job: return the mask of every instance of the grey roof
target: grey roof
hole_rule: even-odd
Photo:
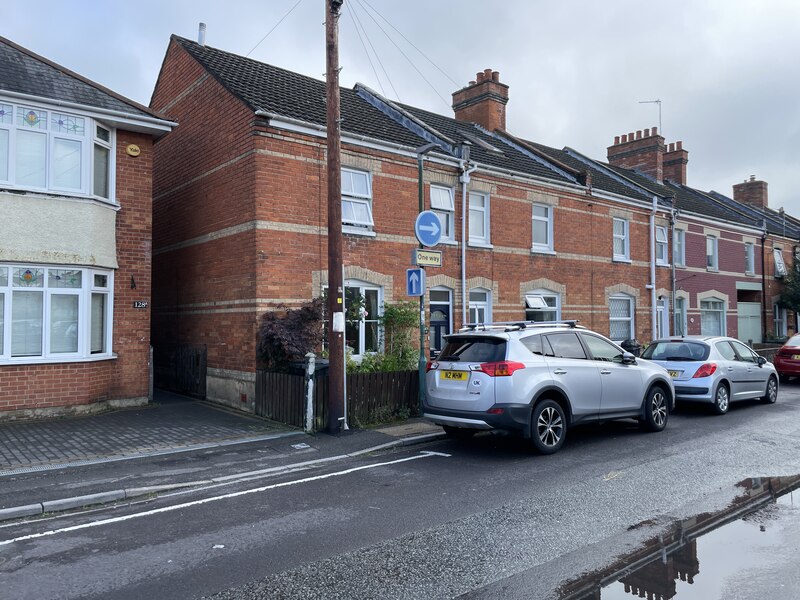
[[[30,51],[0,36],[0,91],[4,90],[44,98],[69,102],[85,106],[120,112],[136,116],[163,118],[161,115],[142,105],[110,90],[68,69]]]
[[[747,215],[747,216],[761,225],[765,223],[768,232],[775,235],[780,235],[791,238],[800,239],[800,227],[794,218],[789,215],[784,216],[783,214],[768,208],[762,209],[756,207],[742,202],[737,201],[715,191],[712,191],[708,194],[723,205],[730,207]]]
[[[326,125],[326,91],[324,82],[316,79],[208,46],[202,46],[197,43],[173,34],[171,38],[193,57],[222,85],[254,111],[270,112],[286,117],[320,125]],[[382,112],[359,97],[354,89],[340,88],[341,101],[342,131],[414,147],[422,146],[427,141],[387,117]]]

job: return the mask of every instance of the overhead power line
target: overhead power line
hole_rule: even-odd
[[[264,36],[244,57],[249,57],[252,52],[255,51],[258,46],[265,41],[268,36],[292,13],[303,0],[298,0]]]

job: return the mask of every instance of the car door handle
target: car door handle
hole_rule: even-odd
[[[611,371],[609,370],[602,370],[601,369],[600,374],[606,375],[611,374]]]
[[[730,366],[728,367],[727,368],[728,371],[733,371],[734,369],[735,368]]]
[[[562,369],[555,369],[553,372],[554,374],[559,375],[566,374],[567,372],[566,370]]]

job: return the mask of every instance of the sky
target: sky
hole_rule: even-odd
[[[793,0],[560,0],[345,0],[340,25],[341,85],[351,87],[358,81],[395,100],[452,117],[451,95],[487,67],[500,72],[500,81],[510,86],[506,128],[516,136],[557,147],[568,146],[602,161],[614,136],[659,125],[659,105],[642,101],[660,100],[662,132],[668,143],[680,140],[689,152],[688,185],[732,195],[732,185],[753,176],[769,184],[769,206],[800,217],[800,189],[792,178],[800,175],[800,2]],[[324,14],[326,0],[139,0],[41,0],[35,7],[19,0],[8,0],[0,13],[0,35],[143,104],[148,105],[171,34],[196,40],[199,21],[207,24],[206,44],[320,79],[325,73]]]

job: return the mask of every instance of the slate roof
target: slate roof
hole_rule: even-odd
[[[4,90],[44,98],[69,102],[85,106],[121,112],[135,116],[165,118],[146,107],[28,50],[0,36],[0,91]]]
[[[786,214],[785,222],[782,214],[771,209],[760,209],[754,206],[734,200],[713,190],[708,194],[723,205],[732,207],[744,213],[750,218],[758,223],[760,228],[764,222],[768,232],[772,234],[784,236],[796,239],[800,239],[800,228],[794,218]]]
[[[325,83],[319,80],[208,46],[202,46],[197,43],[173,34],[171,38],[193,57],[222,85],[254,111],[263,111],[306,122],[325,126],[327,117]],[[399,124],[388,118],[383,113],[360,98],[353,89],[340,88],[341,101],[342,131],[414,147],[422,146],[426,141]]]

